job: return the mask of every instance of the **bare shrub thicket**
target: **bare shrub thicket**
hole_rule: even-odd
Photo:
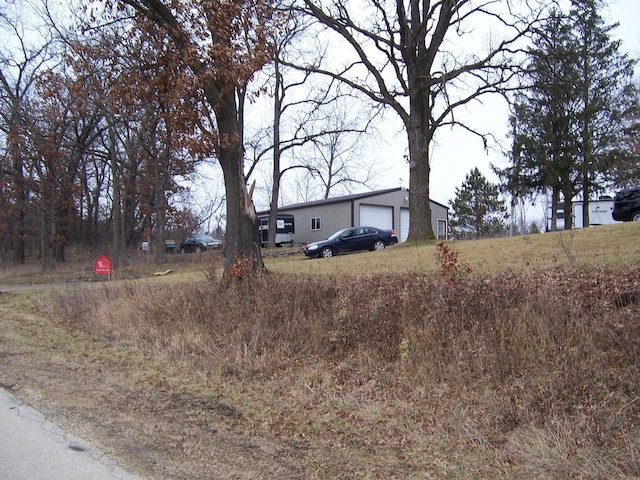
[[[462,262],[458,259],[459,252],[453,248],[450,244],[441,240],[436,243],[436,256],[440,266],[440,276],[448,282],[454,285],[459,277],[467,275],[471,273],[471,267],[468,263]]]
[[[323,365],[353,364],[351,375],[375,379],[405,398],[443,385],[456,399],[457,408],[471,409],[474,426],[489,437],[526,428],[536,429],[555,424],[570,437],[598,445],[614,444],[621,438],[637,438],[640,431],[640,321],[640,265],[616,270],[548,270],[529,273],[506,273],[490,276],[461,275],[458,267],[443,272],[443,278],[419,274],[391,274],[338,278],[290,277],[267,274],[251,281],[235,282],[222,286],[219,282],[151,287],[135,283],[69,291],[54,298],[47,306],[59,317],[101,339],[124,342],[160,356],[184,358],[239,378],[267,375],[313,358]],[[629,442],[625,469],[631,471],[640,446]]]

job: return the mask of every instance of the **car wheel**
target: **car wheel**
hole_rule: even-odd
[[[385,243],[381,240],[377,240],[373,245],[373,249],[379,251],[379,250],[383,250],[385,247]]]
[[[640,221],[640,211],[638,211],[633,214],[631,218],[632,221]]]
[[[202,247],[198,246],[195,247],[195,252],[197,253],[201,253],[202,251]]]
[[[180,253],[183,254],[187,253],[186,252],[186,251],[184,247],[180,249]]]
[[[325,247],[321,249],[320,255],[324,258],[329,258],[333,256],[333,250],[329,247]]]

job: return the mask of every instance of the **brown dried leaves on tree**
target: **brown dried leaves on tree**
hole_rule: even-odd
[[[155,78],[141,88],[132,83],[132,94],[136,96],[138,88],[153,90],[152,86],[168,87],[176,106],[188,105],[184,119],[197,127],[205,146],[212,147],[223,170],[227,205],[225,255],[227,268],[234,264],[237,257],[254,258],[256,267],[260,266],[259,251],[256,247],[258,237],[253,208],[246,210],[247,188],[244,177],[241,116],[238,107],[238,99],[252,75],[271,59],[273,49],[269,34],[274,25],[272,5],[269,1],[206,1],[196,4],[189,2],[165,2],[150,0],[123,0],[110,2],[119,14],[135,12],[133,34],[154,39],[162,46],[163,57],[156,57],[157,64],[145,63],[146,58],[139,58],[140,66],[147,65],[151,72],[161,71],[167,77]],[[189,78],[188,89],[179,83],[179,78]]]

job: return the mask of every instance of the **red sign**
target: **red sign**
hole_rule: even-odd
[[[112,275],[112,263],[110,259],[105,255],[100,256],[95,263],[95,275]]]

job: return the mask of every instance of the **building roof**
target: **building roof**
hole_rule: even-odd
[[[406,190],[404,187],[396,187],[394,188],[384,189],[342,196],[301,203],[283,206],[278,208],[278,211],[282,211],[291,210],[315,206],[328,205],[336,203],[351,202],[351,201],[360,200],[397,191]],[[448,207],[432,200],[431,202],[448,209]],[[257,212],[258,215],[268,213],[269,209],[264,211]]]

